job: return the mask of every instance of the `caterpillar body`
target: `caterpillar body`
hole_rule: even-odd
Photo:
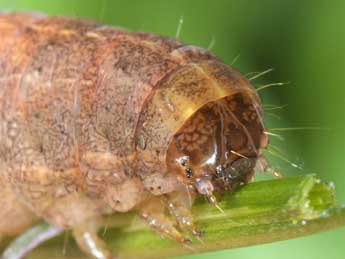
[[[232,191],[239,185],[247,183],[252,177],[254,168],[261,160],[261,150],[266,147],[268,141],[262,120],[263,113],[259,96],[246,78],[204,49],[183,44],[177,40],[148,33],[130,32],[120,28],[99,25],[93,22],[62,17],[48,17],[30,14],[0,14],[0,208],[0,236],[17,235],[41,218],[63,229],[72,229],[76,240],[82,250],[97,258],[113,258],[97,235],[94,222],[102,215],[118,212],[135,211],[155,230],[183,243],[190,241],[176,229],[177,225],[195,235],[202,234],[194,225],[190,210],[190,202],[196,195],[205,195],[213,205],[217,205],[213,191]],[[8,218],[17,223],[8,225]]]

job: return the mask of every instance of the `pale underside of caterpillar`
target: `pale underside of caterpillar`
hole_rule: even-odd
[[[65,229],[71,228],[81,249],[98,258],[112,258],[97,235],[97,229],[94,224],[101,215],[134,210],[155,230],[183,243],[190,240],[175,227],[200,235],[192,220],[190,212],[190,200],[200,194],[206,196],[212,204],[217,205],[213,191],[234,190],[236,186],[247,183],[251,179],[254,168],[261,160],[261,151],[267,144],[267,137],[264,132],[260,99],[248,80],[238,72],[223,63],[206,50],[193,46],[187,46],[174,39],[158,36],[148,33],[136,33],[83,20],[27,14],[0,14],[0,236],[17,235],[41,218],[52,224]],[[98,247],[92,247],[89,239],[85,239],[85,232]],[[8,224],[9,219],[16,224]]]

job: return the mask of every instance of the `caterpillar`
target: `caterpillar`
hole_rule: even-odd
[[[0,237],[17,235],[41,219],[62,229],[72,229],[75,240],[85,253],[96,258],[114,258],[97,234],[100,216],[115,213],[134,211],[154,230],[184,244],[191,242],[179,228],[199,237],[202,233],[194,224],[190,210],[194,199],[199,195],[205,196],[213,206],[218,206],[214,192],[233,191],[239,186],[250,182],[255,168],[261,171],[267,170],[267,163],[261,152],[269,144],[263,121],[263,110],[259,96],[248,79],[206,50],[195,46],[185,45],[175,39],[142,32],[130,32],[124,29],[102,25],[86,20],[20,13],[0,14],[0,208]],[[8,224],[9,219],[16,224]]]

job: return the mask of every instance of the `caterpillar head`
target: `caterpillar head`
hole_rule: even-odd
[[[243,92],[239,92],[234,94],[212,102],[208,103],[196,111],[184,124],[174,136],[168,150],[167,159],[167,164],[170,171],[176,173],[181,181],[189,185],[194,186],[199,193],[207,196],[212,204],[216,202],[212,193],[216,190],[220,191],[227,190],[231,191],[237,186],[247,183],[252,177],[255,166],[261,154],[261,150],[267,146],[268,139],[264,131],[262,120],[262,112],[258,103],[253,99],[249,93]]]
[[[247,183],[253,175],[253,169],[261,159],[261,150],[267,146],[268,139],[262,121],[263,112],[259,96],[248,80],[237,71],[217,60],[207,56],[207,60],[188,63],[164,78],[147,99],[141,113],[136,132],[137,140],[144,139],[145,145],[139,145],[137,150],[138,172],[144,176],[154,172],[158,175],[174,174],[180,182],[193,187],[201,194],[207,195],[212,203],[216,203],[212,193],[217,190],[233,190],[236,186]]]

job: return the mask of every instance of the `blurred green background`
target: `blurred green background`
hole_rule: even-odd
[[[333,181],[337,188],[338,202],[345,203],[345,158],[345,26],[345,1],[337,0],[330,1],[264,0],[174,0],[167,1],[149,0],[134,1],[105,0],[0,0],[0,9],[41,12],[53,15],[63,15],[92,18],[104,23],[125,27],[131,30],[147,31],[174,37],[181,17],[184,21],[179,38],[186,43],[201,46],[206,48],[213,44],[212,51],[230,65],[239,54],[234,66],[244,74],[274,68],[274,71],[254,81],[255,85],[277,82],[291,82],[287,85],[263,90],[261,94],[265,104],[288,105],[282,110],[267,111],[266,116],[266,124],[268,128],[284,137],[283,141],[272,138],[271,142],[283,151],[284,157],[301,166],[303,170],[296,169],[282,160],[271,157],[272,164],[285,175],[293,175],[305,173],[317,173],[322,179]],[[330,258],[339,259],[345,258],[345,228],[329,232],[282,242],[188,257],[184,259],[229,258],[235,259],[260,258]],[[309,129],[278,132],[273,129],[278,127],[317,127],[322,129]]]

